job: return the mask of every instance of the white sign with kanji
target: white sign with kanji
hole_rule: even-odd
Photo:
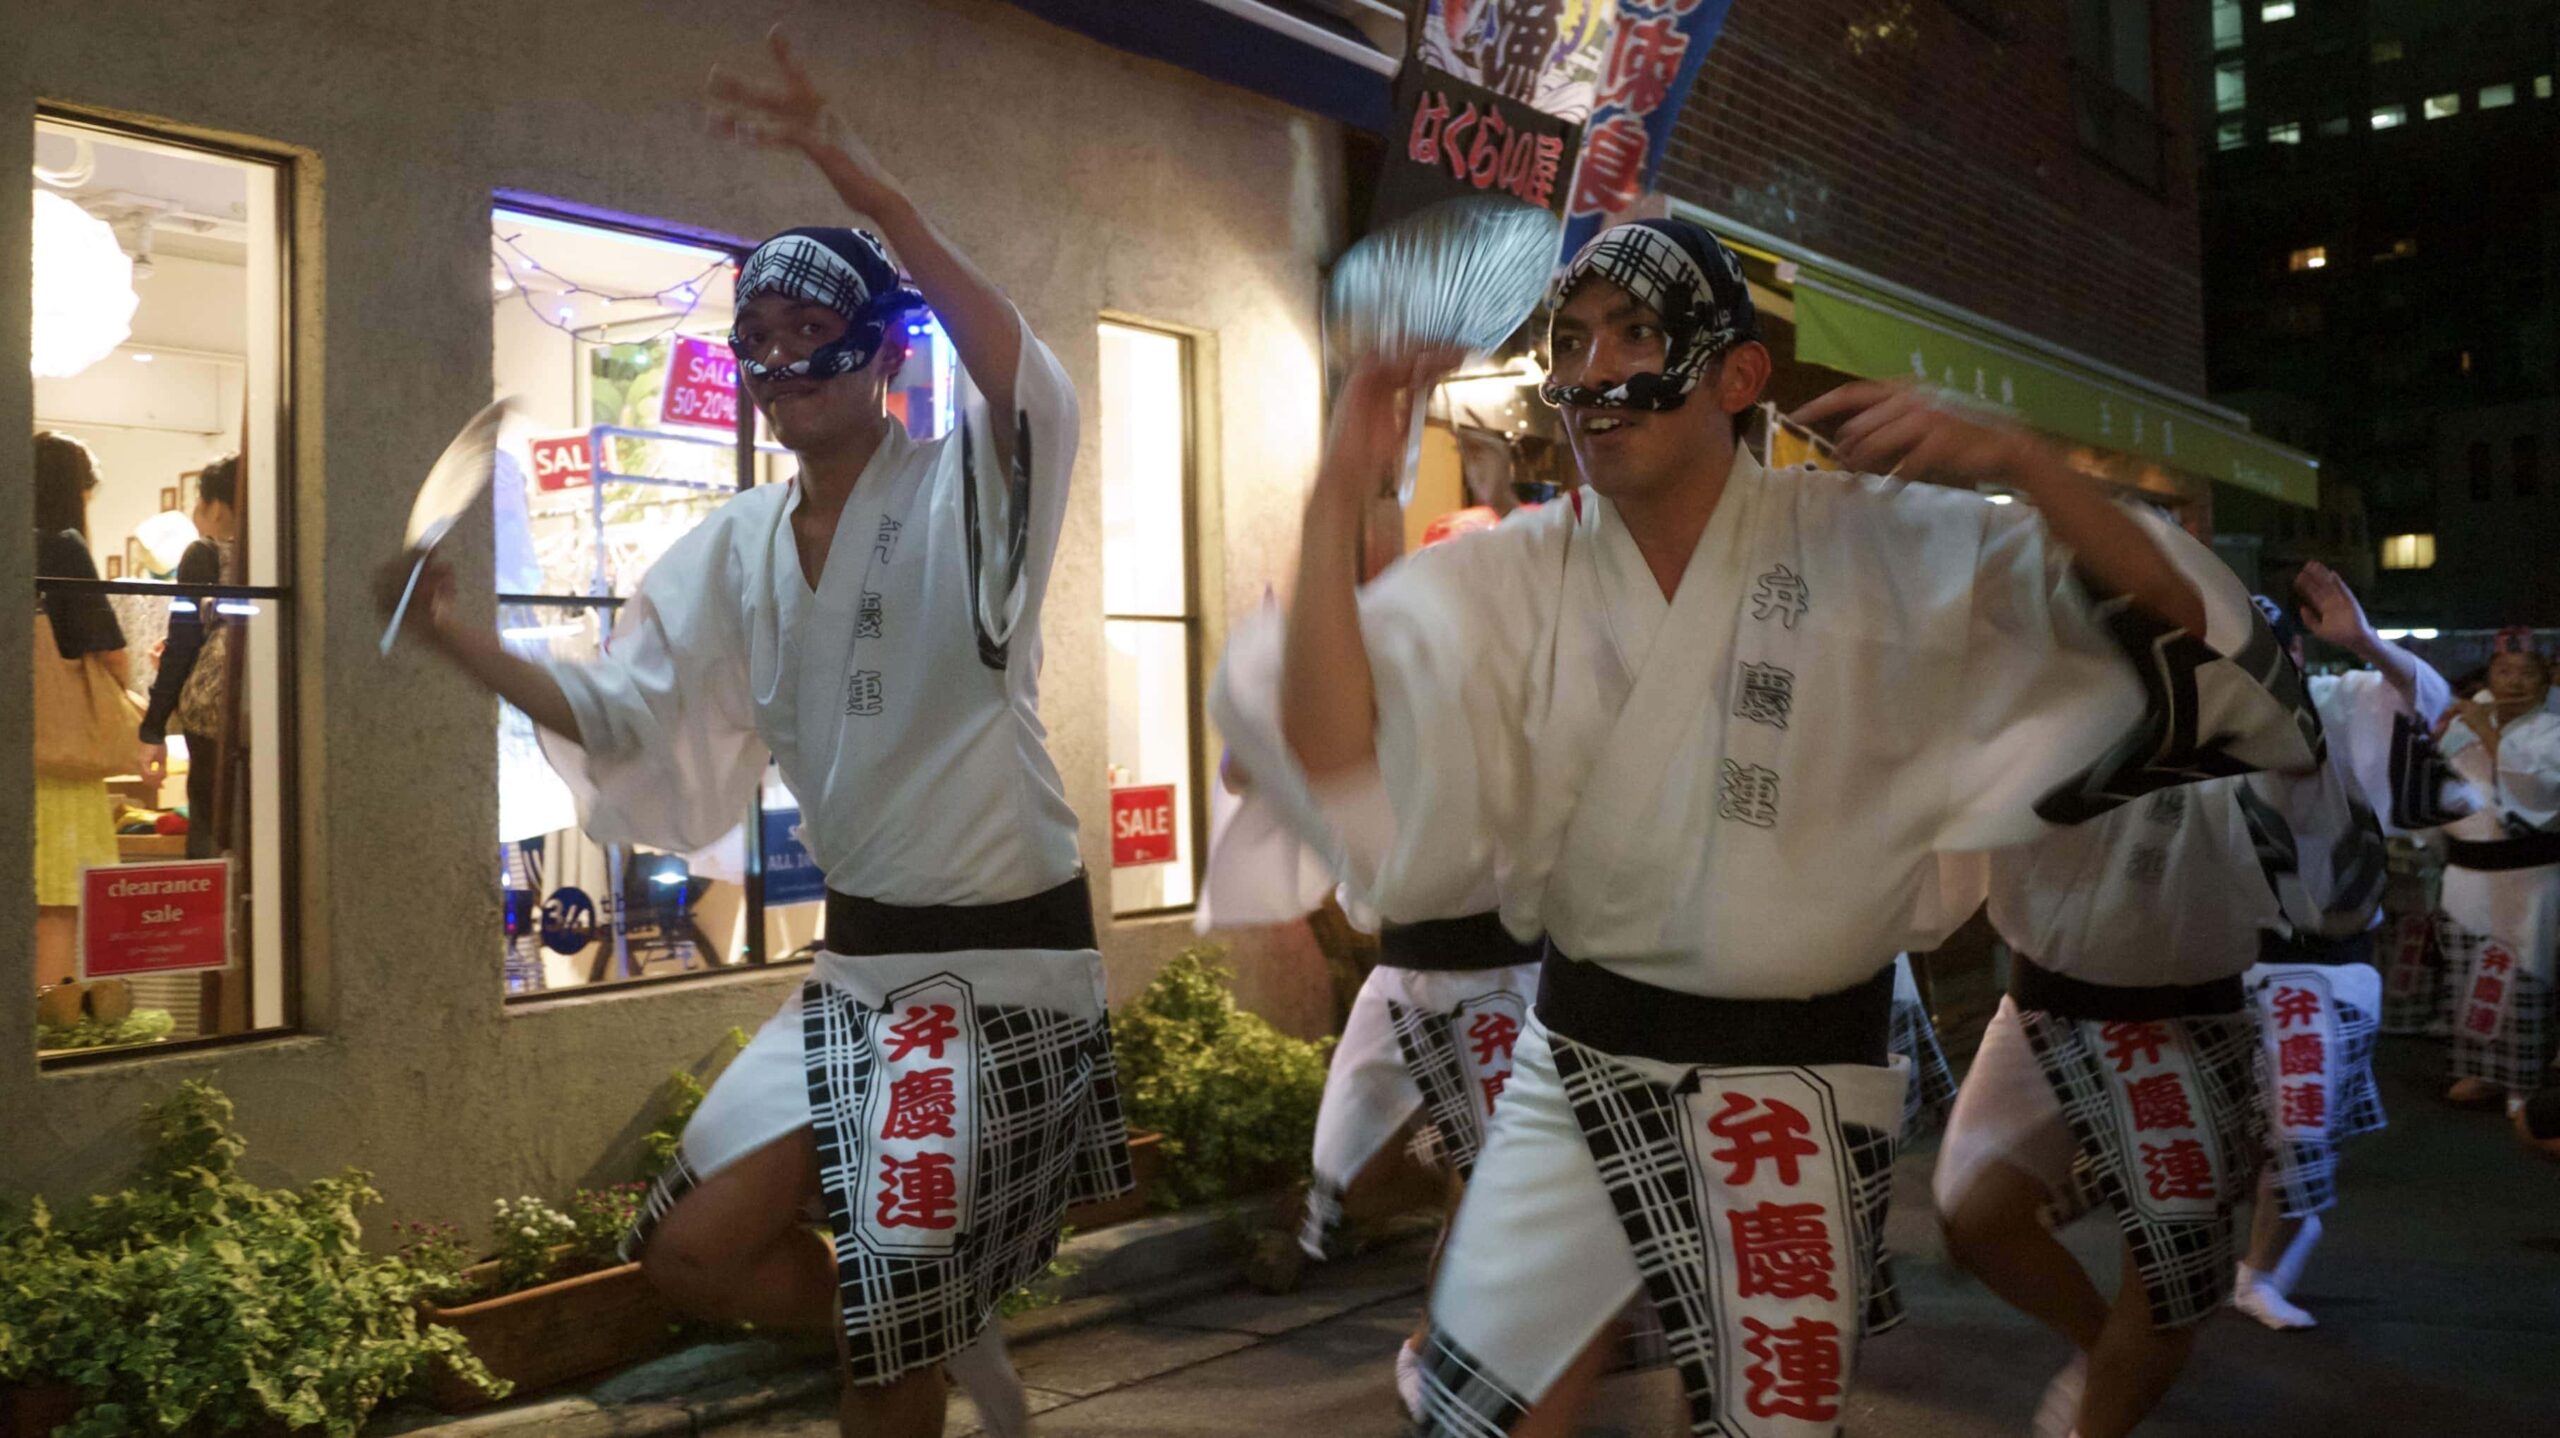
[[[1483,996],[1459,1007],[1451,1019],[1461,1064],[1483,1117],[1489,1118],[1511,1075],[1513,1066],[1513,1049],[1527,1012],[1523,995],[1506,991]]]
[[[2080,1025],[2096,1048],[2116,1120],[2127,1144],[2129,1197],[2139,1210],[2156,1221],[2194,1221],[2216,1215],[2222,1190],[2221,1155],[2198,1114],[2207,1097],[2199,1084],[2183,1027],[2169,1021],[2085,1021]]]
[[[2289,1141],[2319,1141],[2327,1137],[2337,1096],[2333,1075],[2338,1043],[2335,997],[2329,976],[2315,969],[2294,967],[2277,970],[2258,991],[2262,1033],[2268,1052],[2269,1072],[2276,1086],[2275,1129]]]
[[[1861,1317],[1852,1174],[1840,1146],[1837,1104],[1829,1086],[1805,1070],[1702,1069],[1686,1112],[1707,1229],[1706,1253],[1720,1304],[1730,1321],[1720,1325],[1716,1398],[1720,1431],[1742,1438],[1831,1438],[1840,1428],[1850,1358]]]
[[[894,993],[866,1018],[874,1067],[863,1103],[863,1171],[856,1182],[855,1229],[873,1252],[904,1257],[947,1257],[969,1226],[977,1145],[976,1026],[971,988],[953,976],[939,975]]]
[[[2507,1013],[2512,1004],[2517,979],[2515,949],[2496,938],[2480,939],[2477,954],[2456,1020],[2458,1036],[2478,1042],[2492,1041],[2504,1030]]]

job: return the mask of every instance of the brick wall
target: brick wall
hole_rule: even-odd
[[[1737,0],[1680,119],[1660,173],[1660,188],[1929,294],[2198,395],[2205,387],[2198,232],[2189,122],[2193,0],[2154,0],[2156,116],[2169,127],[2163,193],[2132,182],[2079,148],[2072,97],[2066,5],[2035,0],[1968,0],[1967,8],[2006,11],[2005,36],[1992,35],[1941,0]]]

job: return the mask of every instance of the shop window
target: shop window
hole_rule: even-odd
[[[2493,497],[2492,459],[2490,445],[2485,441],[2473,441],[2466,448],[2469,496],[2474,502],[2485,502]]]
[[[2539,436],[2533,434],[2515,435],[2511,441],[2511,483],[2514,494],[2519,497],[2529,497],[2537,494],[2539,487]]]
[[[2219,124],[2216,131],[2217,150],[2228,151],[2245,147],[2247,141],[2244,121],[2230,121]]]
[[[619,607],[666,548],[744,486],[787,481],[795,467],[742,398],[727,342],[737,246],[654,231],[644,222],[603,221],[513,199],[492,208],[490,271],[494,390],[517,396],[532,423],[504,447],[492,491],[497,623],[509,647],[529,659],[593,658]],[[498,731],[499,782],[496,866],[504,901],[503,987],[511,1000],[630,981],[669,979],[804,956],[821,929],[823,878],[795,837],[797,803],[774,768],[726,838],[689,855],[595,844],[578,828],[572,795],[544,757],[529,717],[502,703]],[[951,349],[929,319],[909,333],[913,348],[889,406],[920,439],[948,430],[956,384]]]
[[[2386,38],[2373,41],[2370,48],[2370,62],[2377,65],[2401,61],[2405,56],[2404,42],[2395,38]]]
[[[2214,70],[2215,100],[2217,112],[2226,114],[2243,109],[2246,104],[2246,76],[2244,63],[2236,60],[2218,63]]]
[[[271,159],[123,127],[45,114],[34,121],[33,373],[39,706],[34,803],[38,1048],[46,1060],[287,1030],[296,1023],[293,666],[296,617],[286,426],[290,395],[288,166]],[[161,744],[145,746],[114,715],[119,687]]]
[[[1107,684],[1112,913],[1121,917],[1188,909],[1196,900],[1199,763],[1195,739],[1199,701],[1198,638],[1191,559],[1191,372],[1188,340],[1162,331],[1107,321],[1100,326],[1100,450],[1104,539],[1103,568]]]
[[[2272,144],[2298,145],[2302,138],[2302,126],[2297,120],[2269,125],[2266,134],[2267,141]]]
[[[2517,98],[2515,85],[2510,83],[2482,87],[2478,92],[2477,105],[2482,111],[2512,106]]]
[[[2260,9],[2260,19],[2265,22],[2275,22],[2294,18],[2297,12],[2295,0],[2265,0]]]
[[[2382,541],[2380,552],[2381,568],[2395,570],[2418,570],[2432,568],[2436,561],[2435,536],[2431,533],[2406,533],[2387,536]]]
[[[2327,261],[2325,246],[2311,246],[2293,250],[2288,257],[2288,269],[2295,272],[2318,270],[2326,267]]]
[[[2459,114],[2461,110],[2461,95],[2457,91],[2429,97],[2423,102],[2422,112],[2425,119],[2432,120],[2450,117]]]
[[[2407,111],[2404,105],[2394,104],[2374,108],[2371,113],[2370,121],[2372,129],[2379,131],[2399,127],[2407,123]]]

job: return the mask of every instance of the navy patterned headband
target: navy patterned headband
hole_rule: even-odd
[[[1710,362],[1737,343],[1757,337],[1756,314],[1737,256],[1704,227],[1683,219],[1642,220],[1614,227],[1593,238],[1570,262],[1551,291],[1550,309],[1559,309],[1584,282],[1596,278],[1617,286],[1660,316],[1666,333],[1666,363],[1663,371],[1636,374],[1605,390],[1546,382],[1540,394],[1550,405],[1664,411],[1678,408],[1696,387]]]
[[[922,295],[904,285],[880,241],[865,231],[840,227],[803,227],[781,232],[756,248],[741,267],[735,286],[735,304],[740,311],[758,295],[779,294],[826,307],[849,321],[846,334],[793,364],[769,367],[748,350],[733,327],[729,345],[747,374],[761,380],[789,377],[828,378],[868,366],[883,342],[889,324],[908,312],[926,308]]]

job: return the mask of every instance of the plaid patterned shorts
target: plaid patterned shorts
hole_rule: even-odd
[[[2506,977],[2511,986],[2502,1020],[2491,1034],[2481,1034],[2469,1027],[2469,999],[2479,978],[2479,964],[2492,941],[2468,930],[2448,916],[2440,915],[2439,935],[2451,979],[2453,1035],[2450,1052],[2450,1070],[2455,1078],[2477,1078],[2516,1093],[2529,1092],[2554,1080],[2549,1068],[2553,1057],[2554,988],[2519,962]]]
[[[1945,1123],[1958,1089],[1933,1021],[1924,1004],[1896,1000],[1891,1013],[1890,1052],[1907,1057],[1914,1067],[1904,1098],[1901,1139],[1906,1144],[1927,1127]]]
[[[2098,1026],[2021,1006],[2019,1022],[2063,1112],[2079,1152],[2073,1175],[2086,1198],[2113,1206],[2147,1290],[2155,1329],[2189,1326],[2212,1314],[2227,1298],[2237,1255],[2234,1208],[2252,1192],[2265,1151],[2265,1116],[2260,1101],[2264,1053],[2257,1021],[2250,1011],[2157,1021],[2191,1060],[2203,1101],[2189,1117],[2213,1147],[2220,1178],[2208,1217],[2184,1221],[2159,1218],[2135,1200],[2135,1184],[2146,1182],[2136,1136],[2119,1115],[2108,1057],[2092,1034]]]
[[[2270,1086],[2264,1091],[2268,1102],[2269,1170],[2283,1217],[2295,1219],[2313,1216],[2335,1206],[2338,1145],[2344,1139],[2380,1130],[2388,1124],[2372,1065],[2381,1025],[2378,1014],[2340,997],[2331,1003],[2337,1046],[2327,1053],[2326,1091],[2331,1094],[2326,1135],[2316,1138],[2285,1134],[2276,1102],[2278,1088]],[[2263,998],[2269,971],[2261,967],[2250,974],[2253,998],[2262,1024],[2274,1024]]]
[[[924,1254],[885,1251],[866,1234],[866,1216],[890,1217],[894,1198],[882,1181],[897,1152],[873,1135],[884,1102],[897,1100],[878,1080],[896,1048],[883,1046],[882,1027],[895,1005],[874,1006],[839,985],[814,976],[802,988],[797,1005],[808,1122],[814,1136],[826,1221],[833,1235],[850,1382],[873,1386],[942,1361],[979,1338],[1002,1297],[1038,1277],[1056,1252],[1061,1214],[1072,1204],[1119,1196],[1134,1187],[1106,1016],[979,998],[971,1006],[967,1087],[947,1086],[974,1114],[969,1181],[944,1188],[937,1222],[955,1232],[943,1252]],[[702,1175],[682,1156],[654,1185],[622,1246],[626,1257],[637,1256],[657,1227]],[[1002,993],[1004,974],[980,972],[976,984],[986,993]],[[965,980],[941,973],[933,980],[968,989]]]
[[[1658,1323],[1660,1349],[1680,1375],[1692,1434],[1705,1438],[1730,1432],[1719,1412],[1742,1395],[1718,1392],[1730,1375],[1766,1375],[1778,1360],[1761,1357],[1772,1334],[1733,1312],[1713,1221],[1694,1128],[1684,1115],[1689,1085],[1659,1065],[1626,1060],[1540,1029],[1558,1081],[1632,1263],[1639,1291]],[[1817,1321],[1827,1343],[1818,1368],[1845,1392],[1859,1335],[1888,1329],[1903,1317],[1881,1241],[1895,1149],[1899,1075],[1861,1068],[1863,1094],[1842,1093],[1834,1122],[1815,1121],[1808,1134],[1841,1166],[1848,1202],[1846,1285],[1837,1292],[1851,1318],[1845,1324]],[[1434,1294],[1434,1324],[1422,1355],[1425,1375],[1423,1434],[1487,1438],[1510,1431],[1537,1399],[1508,1364],[1472,1349],[1450,1325],[1453,1308],[1481,1301],[1480,1285],[1502,1277],[1454,1272],[1471,1258],[1464,1233],[1477,1203],[1500,1198],[1486,1188],[1514,1135],[1513,1096],[1495,1114],[1493,1139]],[[1521,1279],[1556,1291],[1594,1285],[1572,1299],[1577,1315],[1612,1296],[1598,1291],[1607,1278],[1527,1253],[1505,1252],[1504,1261],[1531,1269]],[[1576,1350],[1593,1336],[1559,1314],[1536,1338],[1559,1349]],[[1533,1093],[1532,1105],[1549,1105],[1526,1040],[1513,1094]],[[1544,1314],[1538,1298],[1526,1290],[1500,1300],[1533,1320]],[[1783,1071],[1820,1085],[1849,1066]],[[1492,1227],[1506,1239],[1536,1225],[1488,1215]],[[1560,1253],[1599,1241],[1585,1232],[1555,1244]],[[1580,1226],[1591,1219],[1578,1211],[1567,1222]]]

